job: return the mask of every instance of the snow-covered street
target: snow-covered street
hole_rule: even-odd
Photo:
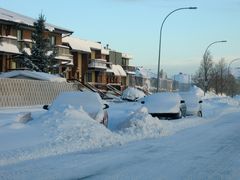
[[[239,102],[230,98],[224,97],[211,97],[204,100],[203,108],[204,118],[188,117],[178,120],[171,121],[161,120],[154,118],[147,114],[145,109],[135,102],[111,103],[109,111],[110,124],[109,125],[110,130],[95,122],[81,110],[71,109],[66,109],[65,112],[52,112],[47,113],[41,110],[32,109],[34,120],[26,124],[15,123],[14,118],[18,113],[9,112],[9,110],[1,111],[0,116],[1,120],[9,119],[8,123],[1,124],[0,139],[0,143],[5,145],[0,147],[0,179],[110,179],[239,179],[240,175],[240,136],[239,132],[240,124],[240,115]],[[81,118],[75,118],[81,116]]]

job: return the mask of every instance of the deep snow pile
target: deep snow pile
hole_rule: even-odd
[[[113,115],[116,115],[113,110],[117,108],[116,112],[121,110],[123,115],[113,120],[115,121],[119,121],[119,128],[111,131],[91,118],[81,107],[78,108],[70,106],[62,107],[62,109],[56,109],[51,111],[47,111],[26,124],[22,124],[22,126],[18,126],[18,130],[22,129],[24,133],[29,132],[29,133],[21,136],[21,132],[16,134],[24,142],[24,136],[33,136],[33,131],[39,131],[38,142],[15,148],[0,147],[0,166],[15,163],[21,161],[68,153],[70,152],[87,151],[95,149],[99,150],[106,147],[120,145],[133,141],[146,139],[147,138],[154,138],[171,135],[183,129],[196,126],[202,124],[207,123],[217,118],[214,117],[222,115],[218,112],[234,111],[239,108],[239,102],[230,98],[224,97],[216,97],[212,98],[204,99],[203,108],[204,106],[204,118],[194,117],[189,117],[174,121],[170,121],[160,120],[149,115],[147,109],[135,102],[133,103],[121,103],[116,104],[112,103],[110,107]],[[16,133],[16,129],[12,128],[12,124],[0,128],[5,128],[5,136],[6,138],[10,132]],[[17,141],[15,137],[10,139],[13,143]],[[129,114],[125,112],[130,108]],[[0,141],[5,137],[1,136]]]
[[[207,93],[203,98],[203,113],[204,117],[212,118],[217,116],[224,115],[222,114],[226,113],[226,110],[228,110],[227,112],[232,111],[235,111],[235,108],[239,108],[240,103],[239,102],[237,99],[234,99],[228,96],[219,96],[215,94],[211,93]]]

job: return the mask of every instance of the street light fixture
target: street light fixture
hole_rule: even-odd
[[[222,40],[220,41],[216,41],[209,44],[206,49],[204,53],[204,57],[205,57],[208,50],[211,45],[212,47],[212,45],[217,43],[221,43],[228,42],[226,40]]]
[[[240,58],[236,58],[236,59],[231,60],[228,65],[228,75],[227,73],[228,77],[227,77],[229,82],[231,82],[232,79],[232,76],[230,76],[230,67],[232,63],[240,60]],[[230,83],[228,87],[228,91],[229,95],[231,94],[232,98],[234,94],[233,93],[233,85],[234,84]],[[232,88],[232,92],[231,90]]]
[[[240,60],[240,58],[236,58],[236,59],[231,60],[228,66],[228,76],[230,73],[230,66],[233,62],[238,61]]]
[[[169,16],[175,12],[178,11],[186,9],[191,9],[189,10],[197,9],[197,7],[184,7],[182,8],[178,8],[170,12],[164,19],[161,25],[160,31],[159,46],[158,62],[158,66],[157,77],[157,92],[159,91],[159,87],[160,71],[160,66],[161,50],[161,41],[162,31],[164,23]]]
[[[203,56],[203,60],[205,60],[206,57],[207,59],[206,55],[208,51],[208,50],[210,47],[211,46],[214,44],[219,43],[223,43],[228,42],[226,40],[222,40],[220,41],[215,41],[209,44],[206,49]],[[207,82],[207,72],[205,71],[204,74],[205,78],[204,76],[204,96],[207,90],[207,85],[208,87]],[[205,70],[205,67],[204,69]]]

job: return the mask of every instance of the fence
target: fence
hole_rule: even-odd
[[[37,105],[50,104],[53,100],[60,92],[69,91],[75,91],[79,90],[79,87],[75,83],[59,82],[42,81],[34,80],[20,79],[0,78],[0,108],[3,107],[9,107],[28,106]]]

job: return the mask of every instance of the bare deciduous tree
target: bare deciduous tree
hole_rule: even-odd
[[[204,55],[199,68],[195,75],[194,74],[193,80],[196,85],[204,90],[204,94],[205,93],[209,90],[210,87],[211,77],[213,69],[213,63],[212,58],[209,51],[207,51]]]
[[[212,73],[210,87],[211,88],[214,90],[216,94],[222,94],[227,92],[227,83],[228,77],[227,66],[224,59],[222,58],[216,65],[215,63]]]

